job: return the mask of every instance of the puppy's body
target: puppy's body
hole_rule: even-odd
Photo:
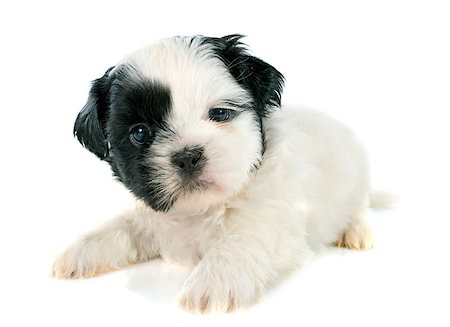
[[[139,185],[134,184],[131,168],[120,161],[124,153],[118,153],[125,142],[122,137],[116,144],[114,115],[119,115],[122,107],[114,107],[114,102],[120,102],[120,94],[112,82],[106,136],[112,154],[111,165],[116,174],[139,198],[137,204],[109,223],[72,245],[55,263],[54,272],[57,277],[86,277],[157,256],[194,268],[180,294],[180,304],[193,311],[230,310],[249,305],[257,300],[267,286],[285,273],[299,266],[312,251],[337,242],[342,246],[361,248],[371,247],[370,231],[365,219],[369,195],[368,168],[364,152],[353,134],[342,124],[317,111],[305,108],[286,107],[272,111],[274,95],[265,96],[264,108],[256,109],[254,86],[243,84],[232,70],[233,61],[224,67],[211,52],[211,47],[198,46],[180,56],[179,39],[159,46],[139,51],[125,61],[133,66],[145,79],[161,82],[171,91],[171,112],[161,118],[177,136],[168,138],[166,127],[153,128],[154,140],[144,152],[146,165],[157,165],[162,172],[153,172],[151,184],[156,179],[161,181],[156,187],[159,193],[144,188],[152,197],[141,196]],[[172,151],[199,144],[206,163],[193,179],[201,181],[180,194],[175,185],[187,185],[171,175],[172,167],[166,159]],[[237,114],[225,124],[217,124],[203,117],[206,109],[231,101]],[[85,137],[82,143],[100,157],[105,149],[98,149]],[[176,65],[181,69],[175,74],[171,66]],[[258,87],[267,84],[260,77]],[[252,110],[247,111],[248,103],[252,103]],[[271,74],[266,66],[264,74]],[[124,83],[120,75],[117,83]],[[189,46],[199,40],[192,39]],[[250,72],[257,74],[254,66]],[[125,160],[131,161],[129,153]]]

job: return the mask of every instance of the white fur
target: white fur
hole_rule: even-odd
[[[203,178],[213,181],[217,188],[203,194],[187,195],[178,201],[168,213],[156,212],[140,202],[109,223],[76,242],[55,261],[54,275],[63,278],[86,277],[159,255],[167,260],[192,267],[193,271],[185,283],[179,297],[180,304],[190,310],[202,312],[212,310],[225,311],[247,306],[255,302],[269,285],[288,272],[300,266],[313,251],[336,242],[346,230],[366,225],[364,215],[368,206],[369,190],[367,161],[363,149],[350,130],[337,121],[320,112],[308,108],[284,107],[265,119],[266,150],[260,168],[254,173],[248,173],[248,167],[261,151],[257,128],[250,114],[245,114],[226,128],[204,119],[208,109],[220,104],[222,100],[231,99],[241,104],[249,101],[249,96],[236,82],[218,60],[209,56],[207,48],[192,53],[183,48],[183,42],[176,38],[139,51],[124,61],[132,63],[149,78],[162,81],[169,86],[174,98],[174,111],[170,122],[180,137],[171,144],[160,144],[161,153],[187,145],[200,143],[205,146],[208,163]]]

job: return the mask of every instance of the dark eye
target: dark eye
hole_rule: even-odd
[[[150,131],[148,127],[143,124],[139,124],[134,126],[130,129],[130,138],[132,142],[136,145],[141,145],[145,144],[148,140],[150,136]]]
[[[230,109],[219,108],[210,109],[208,115],[211,120],[219,122],[227,121],[234,117],[235,113],[235,111]]]

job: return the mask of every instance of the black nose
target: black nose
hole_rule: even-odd
[[[185,174],[192,175],[201,170],[204,164],[203,152],[202,148],[197,147],[195,148],[186,148],[179,152],[174,154],[172,157],[172,162],[175,166],[180,168]]]

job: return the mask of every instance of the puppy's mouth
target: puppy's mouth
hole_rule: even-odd
[[[177,200],[184,197],[188,197],[195,194],[201,194],[206,192],[212,187],[211,183],[195,178],[189,181],[183,180],[176,188],[169,191],[167,187],[164,189],[161,187],[152,190],[154,191],[149,191],[148,195],[143,199],[153,210],[160,212],[168,212],[173,206]]]
[[[147,185],[147,189],[146,194],[143,200],[155,211],[168,212],[179,198],[188,198],[192,195],[199,194],[204,194],[214,187],[214,182],[212,177],[208,172],[206,158],[197,154],[188,153],[184,155],[173,156],[172,161],[172,165],[173,169],[171,173],[163,173],[159,172],[155,169],[152,174],[153,177]]]
[[[212,175],[207,169],[206,166],[198,176],[197,179],[202,183],[206,184],[210,186],[214,184],[214,179]]]
[[[202,173],[198,173],[197,175],[190,178],[183,178],[181,183],[180,184],[180,193],[183,194],[198,192],[202,192],[206,191],[211,187],[212,181],[213,180],[207,180],[201,177],[203,175]]]

